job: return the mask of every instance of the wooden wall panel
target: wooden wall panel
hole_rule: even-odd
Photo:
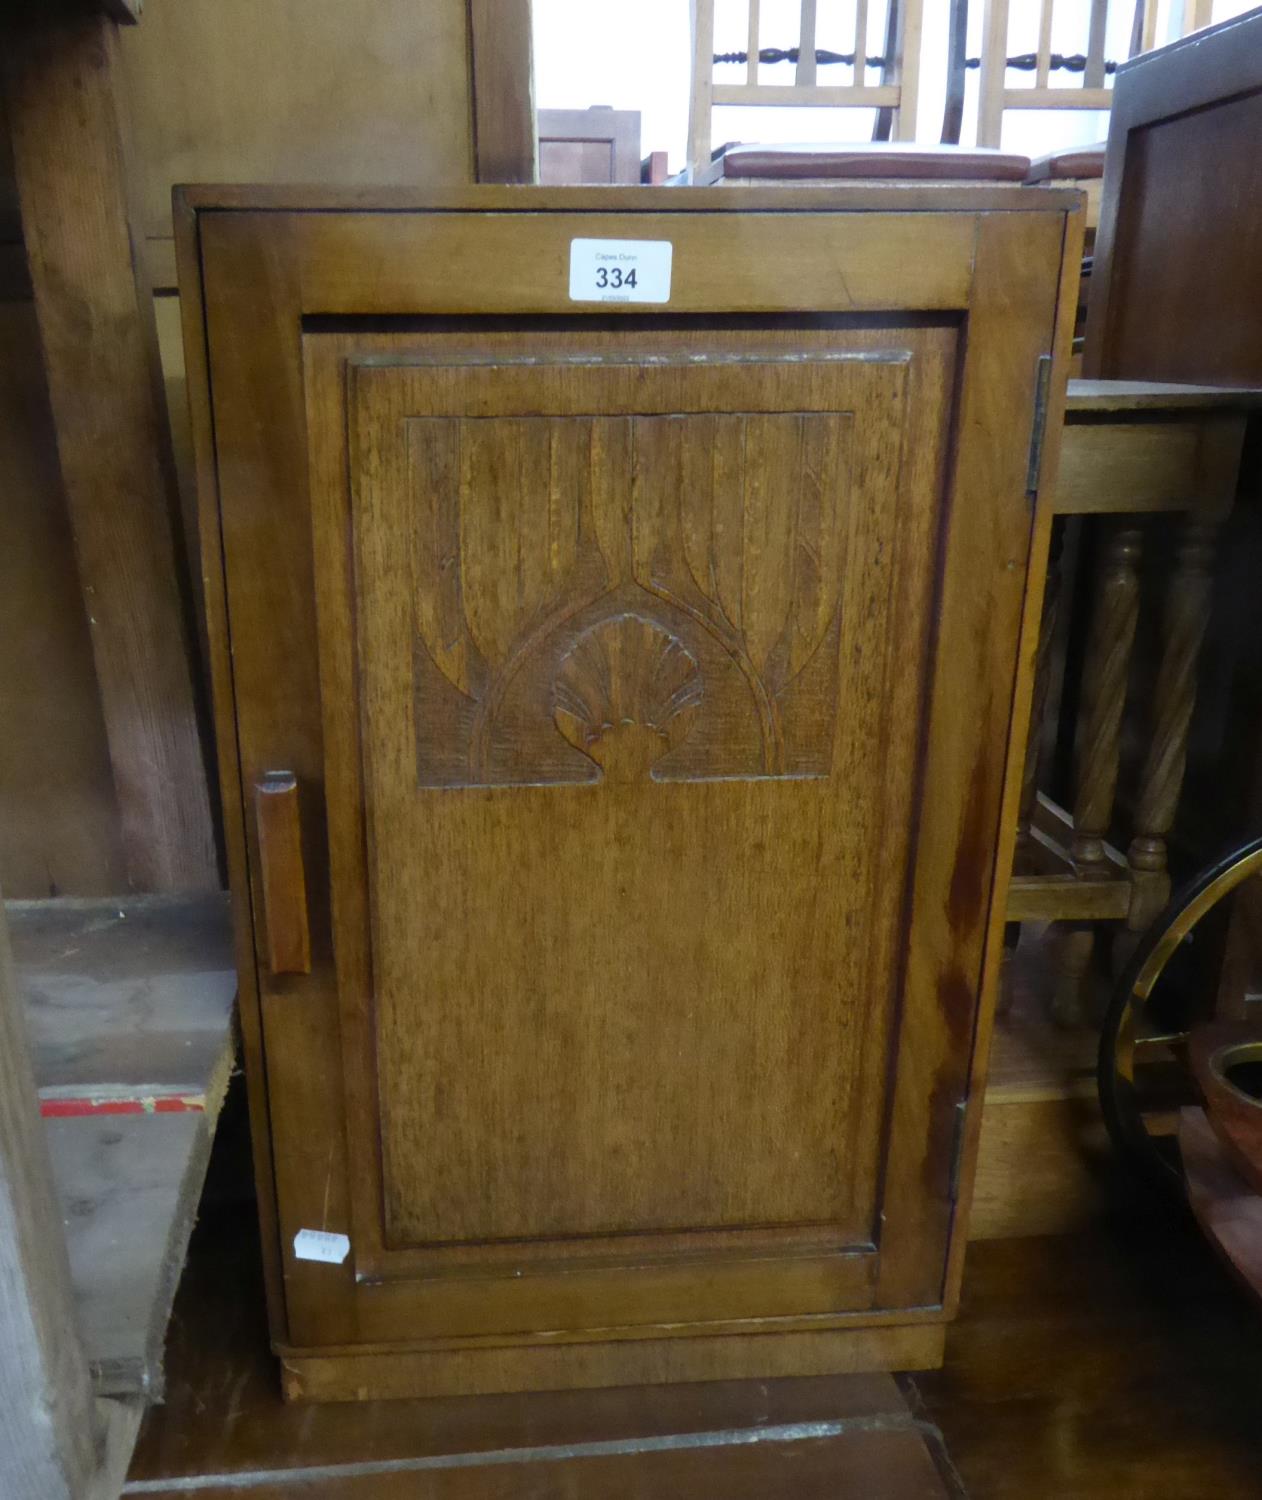
[[[128,140],[118,92],[117,35],[112,22],[71,11],[48,23],[23,22],[5,32],[2,68],[24,233],[61,471],[91,635],[120,816],[129,885],[140,890],[206,889],[219,883],[214,832],[198,718],[197,668],[175,509],[175,486],[165,402],[156,385],[158,355],[149,282],[133,253]]]
[[[345,5],[341,0],[212,0],[153,0],[140,23],[120,36],[139,174],[141,221],[147,239],[171,237],[171,184],[186,182],[320,183],[350,186],[468,182],[473,171],[466,0],[374,0],[370,6]]]
[[[8,897],[108,894],[126,888],[118,816],[90,642],[59,471],[33,304],[28,301],[0,301],[0,724],[0,880]]]

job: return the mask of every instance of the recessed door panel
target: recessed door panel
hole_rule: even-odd
[[[849,350],[837,333],[800,348],[713,333],[707,347],[573,350],[551,359],[504,342],[494,356],[353,360],[347,398],[372,984],[372,1070],[378,1092],[383,1258],[405,1268],[661,1255],[876,1254],[891,1026],[906,931],[905,889],[917,798],[915,728],[891,704],[916,700],[926,672],[932,568],[903,556],[909,538],[932,539],[941,523],[938,458],[948,418],[942,379],[955,339],[948,328],[912,328]]]

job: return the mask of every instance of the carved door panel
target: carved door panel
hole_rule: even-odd
[[[882,1175],[890,1144],[888,1089],[902,964],[912,933],[906,903],[929,643],[954,330],[946,325],[878,331],[575,335],[504,336],[469,351],[456,340],[409,355],[352,357],[345,365],[348,517],[316,516],[317,564],[351,543],[354,611],[321,600],[322,654],[353,632],[358,693],[356,763],[339,764],[330,727],[329,797],[363,810],[355,859],[332,868],[343,1025],[362,1092],[349,1101],[357,1269],[372,1281],[529,1273],[522,1326],[559,1327],[550,1277],[618,1267],[621,1300],[633,1265],[645,1267],[633,1317],[585,1293],[587,1323],[696,1318],[700,1262],[730,1318],[871,1308],[882,1261]],[[928,1237],[921,1253],[940,1277],[944,1241]],[[475,1313],[443,1332],[478,1331]]]

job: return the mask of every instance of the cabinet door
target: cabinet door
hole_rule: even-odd
[[[307,337],[317,576],[346,575],[319,597],[336,951],[351,1095],[348,1114],[363,1328],[407,1310],[412,1332],[449,1335],[539,1329],[838,1313],[877,1307],[884,1259],[897,1259],[909,1284],[940,1287],[945,1233],[889,1242],[885,1209],[896,1137],[942,1130],[941,1100],[900,1123],[892,1118],[892,1080],[917,1039],[914,1014],[899,1027],[908,954],[919,940],[909,903],[937,568],[946,514],[943,474],[958,333],[948,322],[896,328],[550,330],[367,341]],[[949,1173],[927,1170],[901,1193],[945,1201]]]

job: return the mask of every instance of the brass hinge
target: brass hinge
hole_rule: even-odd
[[[966,1135],[965,1126],[968,1099],[959,1100],[956,1106],[954,1119],[949,1184],[949,1196],[952,1201],[958,1200]]]
[[[1047,421],[1052,360],[1050,353],[1039,356],[1037,363],[1035,398],[1028,456],[1026,495],[1033,500],[1037,493]]]

